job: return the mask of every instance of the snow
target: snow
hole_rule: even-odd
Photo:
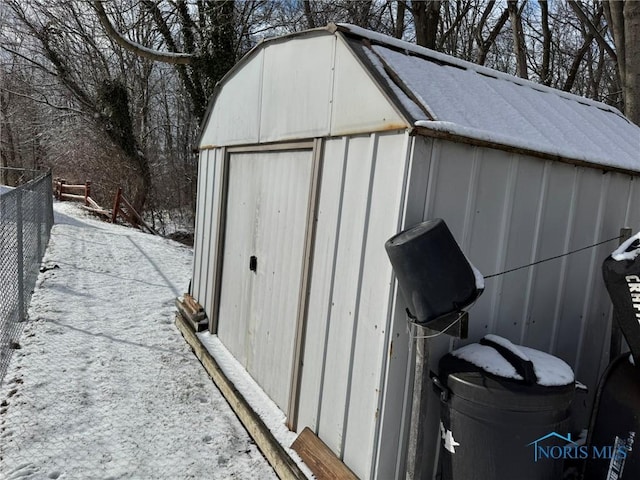
[[[518,374],[513,366],[493,348],[479,344],[473,343],[451,352],[453,356],[466,361],[480,368],[488,373],[495,375],[502,378],[517,380],[523,380],[523,377]]]
[[[186,290],[191,272],[192,250],[171,241],[89,218],[75,204],[55,204],[56,220],[44,261],[45,271],[40,274],[29,310],[29,318],[0,390],[0,479],[138,478],[143,479],[205,478],[210,479],[277,478],[175,327],[173,299]]]
[[[529,357],[517,346],[507,339],[493,334],[487,334],[484,338],[497,344],[507,349],[515,355],[525,361],[531,361]]]
[[[465,254],[465,257],[473,272],[475,281],[476,289],[479,290],[484,290],[485,286],[485,282],[484,277],[480,271],[480,270],[475,267],[469,260]]]
[[[415,126],[452,134],[496,144],[509,146],[565,158],[640,172],[640,129],[627,120],[617,109],[606,104],[554,89],[420,47],[416,45],[343,23],[341,29],[371,40],[374,45],[365,51],[374,68],[412,117]],[[401,79],[410,95],[401,90],[386,71],[393,71],[393,77]]]
[[[297,437],[297,433],[290,431],[286,425],[286,416],[279,408],[267,395],[241,364],[233,356],[216,336],[206,332],[198,333],[199,339],[227,377],[250,405],[252,409],[261,419],[277,440],[281,444],[302,470],[310,478],[314,478],[312,473],[304,463],[296,452],[289,447]]]
[[[622,243],[611,255],[612,258],[617,261],[630,260],[634,260],[640,253],[640,244],[633,248],[631,248],[634,242],[640,241],[640,232],[639,232]]]
[[[574,382],[574,374],[570,366],[562,360],[547,353],[524,346],[516,346],[506,339],[495,335],[488,335],[484,337],[508,348],[517,355],[532,362],[537,379],[537,384],[550,387],[567,385]],[[492,347],[474,343],[465,346],[452,352],[453,356],[472,363],[488,373],[507,379],[523,380],[522,376],[518,374],[513,366]]]
[[[544,386],[563,386],[573,383],[575,380],[574,372],[568,364],[559,358],[544,352],[527,347],[520,346],[524,353],[530,358],[534,365],[534,369],[538,380],[538,384]]]

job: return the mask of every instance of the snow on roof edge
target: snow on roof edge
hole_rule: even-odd
[[[414,123],[415,127],[423,128],[428,130],[445,133],[502,146],[510,147],[520,149],[534,153],[539,153],[569,160],[573,160],[590,164],[598,168],[608,170],[618,170],[624,173],[640,172],[640,167],[635,167],[623,164],[614,164],[608,159],[602,159],[590,157],[584,154],[577,155],[575,150],[569,149],[563,149],[562,147],[550,148],[537,142],[526,142],[508,135],[504,135],[494,132],[489,132],[479,129],[468,127],[455,123],[443,121],[429,121],[421,120]]]
[[[618,109],[605,103],[560,90],[517,77],[497,70],[470,62],[411,43],[353,25],[345,23],[338,23],[339,31],[347,32],[381,44],[410,52],[461,68],[475,71],[476,73],[504,80],[542,92],[552,93],[568,100],[576,101],[613,113],[630,122]]]

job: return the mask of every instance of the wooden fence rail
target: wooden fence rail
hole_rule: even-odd
[[[91,212],[109,219],[114,224],[119,216],[133,226],[158,236],[158,233],[146,223],[140,214],[136,211],[128,200],[124,196],[122,192],[122,187],[118,188],[115,196],[112,210],[108,210],[103,208],[90,197],[91,189],[91,181],[86,181],[84,185],[80,184],[68,184],[62,179],[56,179],[54,182],[54,197],[60,201],[68,200],[84,202],[84,208]]]
[[[122,193],[122,188],[119,187],[114,200],[113,208],[111,212],[111,223],[115,223],[118,216],[119,215],[132,225],[155,235],[159,234],[146,223],[142,217],[134,208]]]

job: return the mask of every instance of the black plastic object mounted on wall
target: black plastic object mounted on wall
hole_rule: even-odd
[[[384,244],[410,315],[417,324],[441,331],[442,319],[448,317],[454,319],[482,293],[483,287],[478,284],[476,274],[445,223],[443,219],[434,219],[419,224],[395,235]]]

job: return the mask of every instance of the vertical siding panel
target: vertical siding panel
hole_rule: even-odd
[[[599,337],[596,346],[597,351],[597,361],[593,361],[594,352],[593,347],[593,340],[597,330],[602,330],[597,326],[603,320],[595,317],[599,316],[594,310],[594,303],[591,297],[598,279],[601,275],[600,271],[601,261],[599,257],[597,248],[591,248],[589,252],[588,260],[589,270],[583,281],[585,293],[582,303],[582,316],[583,320],[579,334],[577,357],[574,366],[577,376],[589,384],[594,384],[600,360],[600,349],[603,339]],[[610,175],[601,175],[601,186],[595,218],[596,218],[595,227],[589,238],[588,244],[593,244],[602,239],[604,219],[606,208],[607,198],[609,191]],[[595,364],[596,372],[591,371]]]
[[[538,206],[535,218],[535,228],[533,234],[533,243],[529,263],[533,263],[539,259],[539,253],[541,238],[542,224],[548,193],[549,176],[552,165],[552,161],[545,161],[539,200]],[[525,292],[525,299],[521,324],[521,329],[520,338],[517,343],[523,344],[526,337],[528,328],[530,323],[530,313],[532,306],[532,296],[533,286],[535,282],[536,266],[527,269],[527,282]]]
[[[442,156],[442,147],[443,141],[432,139],[431,144],[430,160],[428,169],[427,188],[425,198],[425,203],[423,209],[424,215],[421,220],[425,220],[433,218],[433,211],[435,200],[436,190],[437,192],[436,186],[438,179],[438,174]]]
[[[432,207],[427,212],[430,216],[424,219],[443,218],[459,244],[462,242],[465,230],[465,215],[469,196],[474,196],[474,192],[468,190],[474,180],[473,173],[473,166],[469,159],[474,156],[474,147],[466,145],[449,142],[436,141],[439,147],[437,170],[431,174],[435,174],[434,182],[428,187],[433,188]]]
[[[544,209],[542,215],[537,254],[535,260],[545,259],[562,254],[566,243],[565,233],[570,219],[569,215],[573,192],[566,186],[572,184],[575,175],[574,171],[576,167],[556,162],[552,164],[549,173]],[[535,270],[531,290],[530,305],[528,311],[528,326],[523,342],[527,346],[545,351],[549,350],[555,313],[555,306],[558,294],[558,276],[562,260],[558,259],[542,263],[530,268]]]
[[[201,270],[202,279],[201,282],[201,298],[198,302],[202,305],[210,305],[213,294],[212,290],[213,280],[211,273],[211,266],[215,260],[215,252],[213,246],[215,237],[211,235],[217,220],[217,210],[213,200],[217,197],[216,178],[218,149],[210,151],[208,161],[205,202],[207,206],[205,213],[206,225],[203,234],[203,245],[207,246],[203,259]]]
[[[584,348],[585,353],[590,351],[589,360],[594,362],[593,367],[587,367],[594,373],[593,380],[597,382],[597,373],[602,371],[608,363],[610,340],[611,310],[612,306],[602,276],[601,271],[602,261],[617,247],[619,242],[615,240],[595,248],[596,252],[595,276],[593,290],[589,295],[593,302],[590,320],[594,323],[587,327]],[[629,187],[626,180],[627,176],[619,173],[610,172],[605,175],[610,177],[601,232],[599,241],[618,236],[625,222],[626,206],[629,193]],[[595,363],[597,359],[594,354],[600,352],[600,363]]]
[[[378,443],[375,471],[373,477],[381,480],[398,478],[404,478],[407,442],[408,436],[413,383],[413,364],[414,350],[407,331],[407,320],[397,284],[394,279],[394,288],[390,293],[390,312],[392,325],[388,334],[389,341],[388,360],[386,364]],[[433,141],[425,137],[410,137],[411,147],[407,146],[408,161],[403,218],[399,219],[396,230],[401,231],[422,221],[425,207]]]
[[[322,403],[319,418],[319,434],[331,449],[341,457],[343,453],[345,403],[347,399],[349,369],[356,303],[358,279],[360,274],[360,261],[365,222],[371,164],[369,137],[355,137],[349,141],[345,174],[344,193],[339,228],[335,276],[332,292],[333,301],[330,307],[330,320],[325,369],[323,377]]]
[[[469,223],[466,227],[469,231],[469,245],[466,249],[466,253],[472,263],[482,272],[493,272],[500,261],[501,252],[497,250],[500,240],[500,235],[503,228],[503,219],[507,205],[508,184],[511,174],[509,166],[510,154],[494,150],[482,149],[476,147],[478,163],[475,173],[476,192],[472,207],[472,214],[469,218]],[[472,310],[469,325],[469,338],[479,338],[492,331],[494,319],[493,314],[494,306],[491,298],[498,291],[496,287],[497,282],[493,281],[487,293],[480,298]]]
[[[203,172],[203,157],[206,151],[200,151],[198,156],[197,187],[197,194],[196,213],[194,216],[194,234],[193,257],[191,283],[191,290],[189,293],[197,299],[199,290],[198,277],[197,273],[198,269],[198,264],[200,257],[200,253],[203,247],[199,238],[199,234],[202,227],[200,224],[200,204],[202,200],[200,196],[201,192],[201,184]]]
[[[486,272],[487,275],[514,268],[530,263],[536,236],[536,222],[531,220],[537,218],[543,183],[544,163],[527,157],[518,157],[518,166],[514,183],[514,188],[511,209],[511,218],[508,227],[506,244],[504,246],[504,264],[502,269],[498,269],[494,272]],[[504,275],[495,279],[500,279],[500,300],[496,308],[496,318],[495,333],[511,340],[516,343],[521,342],[522,322],[526,302],[523,294],[526,290],[529,277],[529,269],[522,269]],[[498,282],[489,278],[486,282],[487,294],[491,291]]]
[[[332,285],[335,272],[338,226],[337,219],[340,219],[340,208],[343,191],[344,170],[346,158],[347,138],[326,140],[323,149],[323,171],[320,192],[315,242],[313,256],[314,260],[311,281],[306,332],[304,342],[304,355],[300,394],[298,421],[299,432],[306,426],[318,432],[318,419],[327,344]]]
[[[484,150],[479,148],[473,148],[473,153],[470,157],[471,161],[468,187],[467,189],[466,202],[462,232],[458,240],[459,245],[464,252],[468,252],[471,240],[473,230],[474,218],[476,214],[479,177],[479,173],[482,163],[482,158]]]
[[[346,423],[344,458],[364,478],[372,477],[376,432],[380,417],[380,404],[383,375],[388,353],[386,346],[390,324],[390,300],[392,269],[384,249],[384,242],[396,233],[402,201],[405,176],[405,161],[398,161],[406,158],[406,135],[391,134],[379,136],[377,149],[373,151],[375,170],[372,180],[369,202],[369,219],[363,242],[363,259],[356,333],[354,345],[349,402]],[[396,450],[397,443],[384,446]]]
[[[474,147],[440,140],[433,140],[433,146],[429,175],[425,209],[425,220],[436,218],[443,218],[457,241],[461,243],[465,230],[465,219],[467,208],[472,202],[469,197],[475,197],[475,190],[470,192],[469,187],[474,185],[475,179],[473,173],[475,168],[472,160]],[[438,449],[440,441],[439,432],[439,413],[441,405],[438,397],[433,395],[422,401],[427,413],[424,436],[424,451],[435,460],[435,453]],[[437,372],[439,359],[451,349],[452,340],[447,334],[427,340],[425,367]],[[414,346],[417,339],[412,338],[411,341]],[[412,416],[417,414],[413,411]]]
[[[589,273],[591,250],[585,250],[566,257],[565,285],[560,313],[561,321],[557,326],[554,354],[558,355],[572,365],[576,364],[578,354],[579,332],[583,329],[584,317],[584,302],[587,291],[587,281]],[[575,212],[573,222],[573,229],[568,249],[573,250],[587,246],[593,243],[594,233],[597,227],[597,214],[602,185],[602,173],[591,169],[580,168],[577,182],[576,203],[578,207]]]
[[[367,393],[374,398],[368,398],[358,391],[360,387],[368,391],[367,380],[372,381],[380,371],[381,363],[376,362],[378,356],[375,351],[375,339],[373,345],[369,345],[370,351],[368,357],[369,362],[377,366],[377,372],[369,366],[359,365],[357,356],[359,344],[362,336],[367,336],[368,331],[362,331],[367,322],[361,319],[361,310],[363,298],[365,263],[371,218],[371,209],[378,155],[378,134],[372,134],[369,139],[369,146],[367,157],[371,163],[362,238],[360,250],[357,257],[352,260],[358,260],[359,270],[356,290],[353,326],[351,341],[347,387],[343,424],[343,439],[342,454],[344,461],[348,463],[360,478],[368,478],[372,456],[372,448],[368,442],[372,442],[377,418],[374,405],[373,410],[365,421],[361,418],[350,418],[352,414],[362,417],[371,401],[377,406],[378,394],[377,387]],[[376,321],[376,317],[380,318],[381,311],[377,311],[370,320],[377,324],[373,325],[377,334],[385,328],[383,322]],[[370,374],[374,378],[367,378]]]
[[[263,75],[259,132],[261,143],[279,140],[327,136],[329,132],[330,97],[332,88],[335,36],[317,36],[304,39],[292,39],[287,42],[274,45],[267,45],[264,49]],[[287,105],[286,114],[282,114],[283,104]]]
[[[198,180],[198,203],[195,238],[194,270],[193,279],[194,283],[192,288],[194,298],[200,302],[205,288],[202,284],[202,266],[204,262],[204,257],[208,251],[208,245],[204,244],[204,232],[208,226],[206,223],[207,219],[206,214],[206,204],[208,165],[209,150],[205,150],[200,153]]]
[[[547,351],[552,354],[556,352],[558,339],[558,332],[561,319],[562,308],[565,301],[565,292],[567,280],[568,265],[570,254],[559,259],[560,263],[560,271],[558,277],[559,284],[557,289],[558,291],[554,311],[552,333],[549,345]],[[571,242],[573,238],[577,206],[578,190],[578,184],[581,177],[582,169],[578,167],[574,169],[574,175],[571,190],[571,198],[568,213],[568,220],[562,253],[571,251]]]
[[[221,261],[217,257],[218,219],[221,207],[221,202],[220,191],[222,187],[222,166],[224,161],[223,157],[224,153],[223,149],[216,149],[214,159],[215,163],[212,169],[212,185],[213,197],[212,197],[210,241],[207,245],[209,252],[207,292],[207,299],[203,305],[208,315],[209,319],[213,318],[214,299],[216,286],[215,280],[218,262]]]
[[[640,190],[637,179],[633,177],[628,177],[629,185],[629,195],[627,213],[625,216],[625,225],[633,230],[635,234],[640,228],[640,208],[638,207],[640,204]]]
[[[502,219],[500,223],[500,229],[497,244],[497,253],[496,260],[493,271],[498,272],[504,271],[508,252],[507,246],[509,241],[509,234],[513,218],[516,190],[520,157],[516,155],[505,156],[506,168],[508,168],[508,175],[506,181],[506,187],[502,212]],[[496,332],[498,329],[502,320],[499,315],[504,283],[504,276],[499,276],[490,281],[491,287],[489,292],[491,300],[490,317],[489,323],[491,332]],[[511,323],[509,318],[506,323]]]

